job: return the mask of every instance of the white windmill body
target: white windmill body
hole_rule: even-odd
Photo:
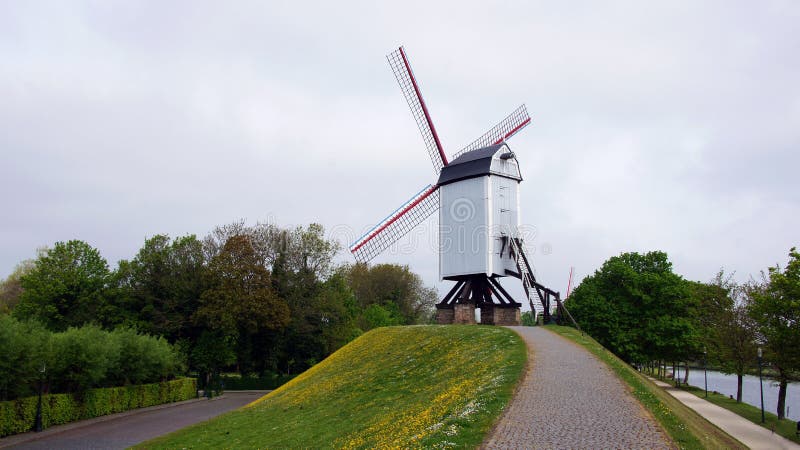
[[[516,261],[510,251],[508,239],[520,225],[519,204],[519,183],[522,179],[516,157],[505,143],[464,153],[442,169],[438,182],[440,189],[439,227],[440,231],[440,275],[442,279],[456,281],[483,274],[489,277],[503,277],[511,274],[518,276]]]
[[[475,323],[475,308],[481,308],[481,323],[508,325],[520,324],[520,303],[515,301],[497,281],[502,277],[511,276],[521,279],[532,311],[549,316],[551,297],[561,311],[566,312],[559,299],[559,294],[537,283],[525,253],[522,240],[517,233],[520,224],[519,203],[519,183],[522,179],[516,156],[505,142],[532,121],[523,105],[454,156],[453,161],[449,162],[439,139],[404,50],[401,46],[387,58],[419,128],[438,177],[436,184],[425,187],[352,244],[349,248],[358,262],[367,263],[438,210],[440,223],[440,277],[457,283],[436,307],[438,323]]]

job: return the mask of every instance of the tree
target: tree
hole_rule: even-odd
[[[6,314],[11,312],[18,303],[23,291],[21,281],[21,277],[31,272],[34,266],[34,260],[29,259],[23,261],[16,266],[14,270],[4,281],[0,282],[0,314]]]
[[[660,359],[671,361],[680,361],[698,352],[698,334],[691,317],[697,304],[690,296],[687,283],[679,276],[672,272],[672,266],[665,252],[653,251],[643,255],[636,253],[626,253],[610,258],[593,275],[586,278],[571,294],[568,307],[573,316],[585,331],[627,362],[639,363]]]
[[[756,328],[748,312],[746,304],[737,303],[724,313],[723,317],[718,326],[712,332],[716,342],[717,357],[715,359],[723,373],[732,373],[737,375],[737,402],[741,402],[743,377],[753,365],[756,360],[756,347],[755,343],[756,333]]]
[[[782,420],[785,416],[786,390],[789,381],[796,378],[800,369],[800,255],[794,246],[789,253],[789,261],[785,269],[781,270],[780,266],[770,267],[768,271],[769,280],[764,279],[762,283],[752,283],[748,290],[751,301],[750,314],[758,325],[758,334],[764,346],[765,358],[778,371],[779,391],[777,410],[778,418]]]
[[[0,401],[32,395],[36,391],[32,389],[41,379],[41,369],[47,365],[50,357],[50,334],[39,323],[31,321],[21,322],[12,317],[5,315],[0,315]]]
[[[253,226],[247,226],[243,219],[230,224],[216,227],[203,241],[204,247],[208,260],[219,254],[227,241],[234,236],[247,236],[259,259],[264,267],[273,267],[279,258],[283,259],[282,263],[287,271],[296,272],[304,271],[312,273],[317,279],[323,280],[329,276],[333,268],[333,259],[340,248],[338,241],[325,239],[324,228],[321,224],[312,223],[306,227],[297,227],[291,230],[283,229],[273,224],[259,223]]]
[[[202,244],[193,234],[172,240],[166,235],[156,235],[147,240],[132,261],[121,261],[113,276],[115,291],[113,295],[121,317],[116,322],[132,326],[150,334],[163,336],[173,343],[187,339],[195,339],[199,334],[191,320],[192,315],[199,305],[199,299],[204,289],[205,257]]]
[[[57,242],[52,249],[47,250],[35,260],[33,269],[27,274],[22,276],[20,280],[23,291],[13,314],[18,318],[39,320],[49,329],[59,331],[64,330],[71,326],[78,326],[88,323],[103,323],[106,317],[104,290],[109,277],[108,263],[100,255],[99,251],[82,241],[72,240],[67,242]]]
[[[536,324],[535,320],[534,315],[531,311],[526,311],[522,313],[521,318],[521,324],[524,326],[535,326]]]
[[[208,266],[207,281],[209,288],[201,294],[199,307],[192,317],[195,323],[226,337],[237,345],[237,359],[241,366],[248,362],[252,337],[261,330],[278,330],[283,328],[289,323],[290,313],[288,305],[273,290],[269,272],[262,264],[248,236],[241,235],[232,237],[228,240],[220,253],[212,259]]]
[[[424,286],[420,276],[410,271],[409,267],[392,264],[381,264],[370,267],[364,264],[355,264],[341,269],[348,280],[359,306],[366,311],[372,305],[378,305],[395,319],[395,324],[405,324],[426,323],[430,322],[438,296],[435,289]],[[372,313],[379,312],[373,308]]]
[[[692,283],[693,296],[698,300],[698,311],[697,318],[702,344],[706,347],[709,357],[725,374],[737,374],[737,402],[741,402],[743,377],[753,365],[756,356],[755,335],[756,327],[748,313],[747,298],[742,287],[737,284],[721,270],[711,283]]]

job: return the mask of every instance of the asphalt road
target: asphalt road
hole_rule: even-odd
[[[204,400],[161,409],[122,414],[117,417],[101,421],[91,420],[83,426],[64,426],[63,431],[47,430],[37,439],[15,444],[8,448],[23,449],[82,449],[123,449],[147,440],[214,417],[242,406],[264,395],[264,393],[241,393],[228,391],[224,396],[210,400]]]

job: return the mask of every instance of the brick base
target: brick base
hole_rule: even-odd
[[[517,326],[521,325],[520,307],[500,307],[496,305],[485,305],[480,307],[481,315],[480,323],[487,325]],[[468,303],[461,304],[449,305],[442,307],[437,304],[436,319],[436,323],[441,325],[452,324],[476,324],[475,315],[475,306]]]
[[[454,319],[454,308],[439,308],[437,305],[436,320],[437,324],[443,325],[452,324]]]
[[[454,318],[452,323],[457,324],[476,324],[475,315],[475,305],[468,303],[458,304],[454,305]]]
[[[521,316],[519,307],[499,307],[496,305],[485,305],[481,307],[481,324],[492,325],[515,326],[521,325]]]
[[[521,325],[521,315],[519,306],[512,308],[495,308],[494,317],[494,325],[517,326]]]
[[[493,305],[485,305],[480,307],[481,316],[480,323],[484,325],[494,325],[494,313],[495,309]]]

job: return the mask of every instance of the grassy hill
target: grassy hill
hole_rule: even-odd
[[[510,398],[525,365],[526,353],[524,342],[512,331],[499,327],[469,326],[415,326],[380,328],[367,333],[277,390],[245,407],[214,419],[141,444],[138,448],[310,448],[332,447],[341,448],[412,447],[438,448],[477,447]]]

